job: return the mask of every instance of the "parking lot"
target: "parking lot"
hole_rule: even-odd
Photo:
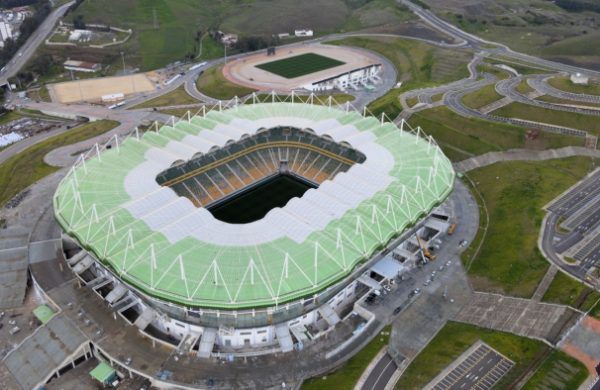
[[[586,274],[592,267],[596,266],[600,258],[600,168],[580,182],[566,191],[549,204],[546,208],[549,214],[548,219],[554,225],[547,228],[553,229],[550,236],[544,243],[545,251],[552,256],[552,252],[577,261],[577,266],[572,267],[574,272],[580,277]]]
[[[491,389],[512,367],[514,363],[490,347],[486,344],[479,342],[472,347],[469,353],[463,355],[450,367],[455,366],[450,371],[432,386],[425,387],[426,389],[441,390],[452,390],[469,389],[484,390]]]

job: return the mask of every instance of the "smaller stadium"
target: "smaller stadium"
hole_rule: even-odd
[[[368,85],[374,85],[378,83],[382,66],[379,58],[367,51],[353,48],[329,45],[315,44],[284,49],[280,49],[273,54],[269,51],[232,61],[225,65],[223,71],[224,75],[229,81],[255,89],[288,93],[295,90],[302,90],[314,92],[336,89],[343,91],[350,90],[357,90]]]
[[[288,79],[299,77],[324,70],[344,65],[345,63],[325,56],[313,53],[306,53],[256,65],[257,68],[270,72]]]
[[[315,339],[349,315],[355,303],[383,281],[395,277],[419,259],[419,246],[408,238],[417,229],[424,240],[431,241],[446,228],[443,221],[424,221],[452,192],[455,174],[451,164],[433,140],[421,131],[358,113],[347,105],[343,108],[294,102],[293,94],[288,101],[237,105],[223,110],[219,107],[142,134],[137,132],[124,140],[115,140],[104,148],[96,147],[82,157],[57,188],[54,198],[55,217],[70,239],[67,262],[81,281],[96,292],[106,304],[144,334],[176,345],[184,339],[200,358],[222,353],[265,353],[288,352]],[[355,321],[368,321],[359,316]]]

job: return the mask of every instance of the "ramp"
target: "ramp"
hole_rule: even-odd
[[[322,315],[326,322],[332,327],[333,327],[338,323],[340,322],[340,318],[338,315],[328,303],[325,304],[318,308],[318,312]]]
[[[127,289],[123,284],[119,284],[106,296],[105,300],[111,305],[119,300],[126,294],[127,290]]]
[[[306,328],[302,325],[297,325],[295,326],[290,328],[291,332],[298,341],[303,342],[310,340],[308,336],[306,334]]]
[[[377,290],[381,290],[381,285],[375,280],[366,275],[362,275],[356,280],[363,284],[372,289]]]
[[[27,243],[28,237],[28,231],[22,228],[0,229],[0,309],[7,309],[20,306],[23,302],[26,290],[27,283],[28,253]]]
[[[82,260],[73,267],[73,272],[79,275],[85,271],[90,268],[94,261],[90,256],[85,256],[83,260]]]
[[[282,352],[289,352],[293,350],[293,343],[289,329],[286,323],[280,323],[275,326],[275,330],[276,336],[281,348]]]
[[[144,330],[155,318],[157,314],[153,309],[147,307],[136,320],[133,324],[139,328],[139,329]]]
[[[80,261],[87,255],[87,252],[84,250],[82,250],[67,260],[67,263],[72,267],[74,266]]]
[[[201,337],[198,351],[197,356],[203,358],[210,358],[215,342],[217,334],[217,328],[205,328],[203,333]]]

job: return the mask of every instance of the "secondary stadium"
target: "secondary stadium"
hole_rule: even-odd
[[[334,326],[368,286],[360,282],[369,266],[410,228],[415,226],[450,194],[456,173],[437,145],[418,128],[415,132],[403,122],[399,125],[346,109],[292,101],[238,105],[225,109],[214,109],[143,134],[138,133],[103,148],[97,147],[81,158],[59,185],[54,197],[55,216],[65,233],[74,240],[68,261],[74,272],[117,311],[143,331],[155,336],[181,340],[187,337],[198,344],[198,356],[210,356],[214,349],[256,348],[273,351],[289,351],[322,321]]]

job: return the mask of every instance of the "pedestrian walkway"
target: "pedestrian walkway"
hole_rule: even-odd
[[[459,322],[467,323],[486,328],[508,332],[521,336],[554,342],[565,327],[561,325],[570,322],[570,317],[579,315],[566,306],[542,303],[526,299],[504,296],[496,294],[478,292],[473,295],[469,304],[464,306],[453,319]]]
[[[582,156],[600,158],[600,150],[595,150],[582,147],[569,146],[563,148],[541,151],[521,149],[516,149],[499,152],[491,152],[455,163],[454,167],[457,172],[468,172],[472,170],[494,164],[498,162],[513,161],[540,161],[577,156]]]
[[[558,267],[552,264],[549,268],[544,277],[537,287],[532,298],[532,300],[537,302],[541,301],[546,292],[558,271]]]

